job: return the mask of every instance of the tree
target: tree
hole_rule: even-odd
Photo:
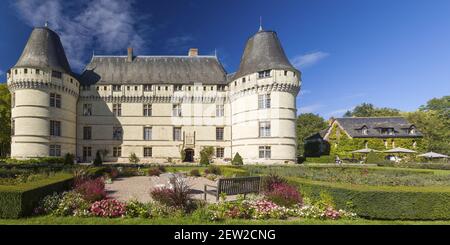
[[[420,106],[419,110],[422,111],[435,111],[444,118],[450,119],[450,96],[444,96],[441,98],[434,98],[428,101],[426,105],[424,105]]]
[[[96,156],[93,163],[94,166],[98,166],[102,165],[103,162],[101,157],[101,153],[102,152],[98,151],[96,152]]]
[[[1,83],[0,86],[0,126],[1,124],[0,131],[0,158],[3,158],[10,154],[11,134],[11,96],[6,83]]]
[[[129,157],[129,161],[134,164],[140,163],[139,162],[140,160],[134,152],[132,153],[131,153]]]
[[[407,113],[406,116],[409,122],[415,125],[418,129],[423,135],[423,143],[428,151],[432,151],[448,155],[450,154],[450,117],[446,116],[445,110],[441,110],[434,107],[422,106],[420,110],[415,112]]]
[[[200,152],[200,164],[203,165],[209,165],[211,160],[214,155],[214,148],[211,146],[206,146],[208,147],[204,147]]]
[[[344,117],[373,117],[392,116],[401,116],[400,112],[398,109],[388,108],[387,107],[379,108],[375,107],[373,104],[367,103],[363,103],[360,105],[356,106],[353,110],[349,111],[347,111],[344,115]]]
[[[243,165],[243,160],[239,153],[238,154],[237,152],[232,160],[232,165]]]
[[[303,113],[298,116],[297,119],[296,131],[297,133],[297,142],[298,146],[297,151],[299,156],[304,154],[304,140],[308,137],[328,127],[328,125],[324,119],[318,115],[311,113]]]

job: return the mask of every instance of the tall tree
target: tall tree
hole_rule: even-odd
[[[318,115],[311,113],[303,113],[305,114],[300,114],[297,118],[297,126],[296,126],[298,149],[297,148],[298,155],[303,155],[304,153],[304,140],[308,137],[315,133],[319,132],[319,131],[327,128],[328,126],[327,122],[323,118]]]
[[[424,136],[424,142],[427,146],[427,150],[450,155],[450,96],[445,96],[441,98],[434,98],[428,101],[426,105],[421,106],[418,111],[409,113],[406,114],[409,121],[415,125]]]
[[[10,153],[11,134],[11,97],[8,89],[6,83],[0,83],[0,140],[0,158],[3,158]]]
[[[400,111],[396,109],[384,107],[382,108],[378,108],[373,105],[374,104],[367,103],[363,103],[360,105],[356,106],[353,110],[349,111],[347,111],[344,115],[344,117],[373,117],[392,116],[400,116]]]

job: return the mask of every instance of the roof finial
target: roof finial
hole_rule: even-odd
[[[48,23],[49,25],[48,20],[47,22],[46,20],[44,25],[47,29],[48,27]]]
[[[260,20],[259,31],[263,31],[262,24],[262,16],[260,16]]]

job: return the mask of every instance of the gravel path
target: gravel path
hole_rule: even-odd
[[[145,176],[136,176],[134,177],[120,178],[116,179],[110,184],[105,185],[108,195],[113,198],[123,201],[127,201],[135,199],[141,202],[147,202],[151,201],[150,192],[152,188],[158,187],[158,185],[163,185],[167,184],[168,178],[163,176],[161,177],[151,176],[153,177]],[[204,199],[204,185],[206,184],[210,185],[217,186],[216,182],[207,179],[203,177],[186,177],[187,184],[189,185],[191,190],[192,198],[197,199]],[[215,202],[216,200],[214,195],[208,193],[207,198],[207,202]],[[209,187],[208,190],[212,188]]]

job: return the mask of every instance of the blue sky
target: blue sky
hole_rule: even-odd
[[[445,0],[421,1],[361,0],[271,1],[244,1],[238,0],[216,1],[207,0],[199,1],[176,0],[152,1],[86,0],[74,1],[52,0],[3,1],[0,10],[0,81],[6,80],[4,72],[15,64],[34,25],[42,26],[46,20],[60,35],[74,71],[81,71],[93,53],[100,54],[124,54],[128,46],[133,46],[138,55],[186,54],[189,47],[198,47],[200,54],[214,54],[215,50],[228,72],[236,72],[247,38],[257,31],[261,15],[264,29],[276,30],[288,57],[303,73],[302,91],[296,100],[300,112],[313,112],[325,117],[340,116],[347,110],[363,102],[368,102],[380,107],[392,107],[411,112],[431,98],[450,94],[450,1]]]

